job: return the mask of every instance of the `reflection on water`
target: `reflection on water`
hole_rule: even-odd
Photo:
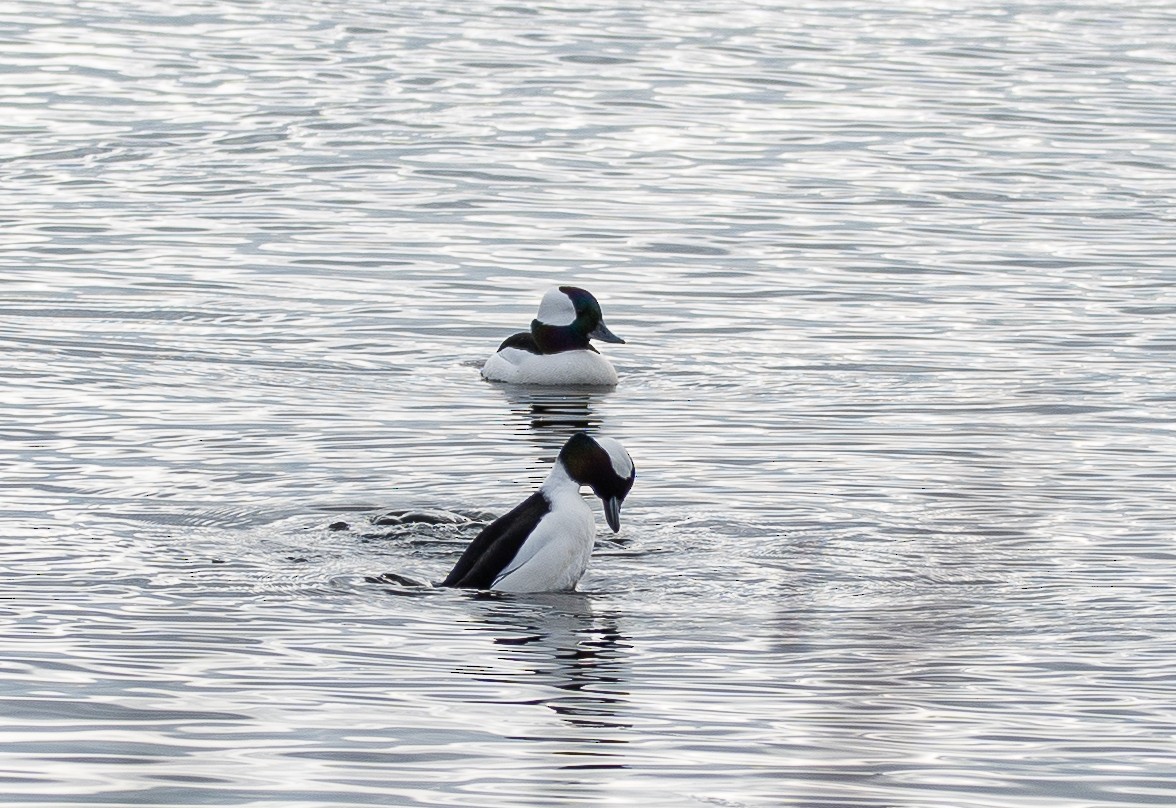
[[[1119,808],[1176,804],[1172,670],[1176,664],[1172,364],[1173,21],[1165,4],[675,4],[321,4],[14,2],[1,9],[4,135],[0,140],[0,555],[0,779],[6,805],[487,805],[808,806],[826,808]],[[621,439],[641,469],[619,537],[602,536],[578,595],[506,597],[433,589],[481,526],[535,490],[567,437],[580,429]],[[483,383],[480,364],[553,283],[591,288],[626,338],[616,390],[543,389]]]
[[[600,405],[610,392],[576,387],[551,388],[517,385],[496,385],[501,389],[512,414],[520,425],[518,431],[519,435],[534,444],[541,453],[538,457],[539,462],[549,465],[553,463],[564,443],[576,432],[585,431],[593,434],[608,435],[608,427],[599,413]]]
[[[622,718],[627,709],[625,675],[625,653],[631,647],[620,631],[616,615],[594,615],[591,597],[578,593],[531,595],[521,599],[533,617],[528,622],[508,596],[489,594],[475,597],[488,604],[496,605],[505,598],[504,608],[486,611],[479,620],[494,636],[493,642],[500,647],[497,660],[508,665],[521,665],[528,676],[532,675],[561,692],[541,702],[571,726],[593,731],[575,739],[584,743],[624,743],[623,737],[604,738],[597,730],[626,728],[631,725]],[[475,667],[469,675],[486,675]],[[595,768],[605,765],[597,761],[592,763]],[[523,736],[522,740],[545,740]],[[548,607],[537,611],[536,606]]]

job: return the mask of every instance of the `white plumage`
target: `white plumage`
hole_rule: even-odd
[[[527,592],[560,591],[572,589],[586,571],[593,547],[596,529],[593,512],[579,492],[580,486],[568,476],[562,465],[556,464],[541,489],[551,504],[551,509],[540,521],[523,544],[509,566],[493,582],[491,589],[508,592]]]
[[[575,350],[552,354],[538,354],[510,347],[501,350],[491,356],[482,369],[482,376],[488,380],[519,384],[562,386],[569,385],[615,386],[619,379],[611,363],[600,354],[591,350]]]

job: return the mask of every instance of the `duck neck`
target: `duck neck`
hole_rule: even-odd
[[[587,332],[578,320],[571,325],[563,326],[555,326],[546,324],[534,319],[531,326],[531,334],[541,352],[547,354],[559,353],[570,350],[580,350],[591,349]]]
[[[550,502],[554,502],[558,500],[573,497],[580,499],[580,490],[581,484],[572,478],[562,461],[557,461],[552,468],[540,489]]]

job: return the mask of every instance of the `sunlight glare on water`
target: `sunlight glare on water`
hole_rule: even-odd
[[[0,369],[4,448],[0,455],[0,787],[8,805],[584,805],[977,808],[1108,808],[1176,803],[1176,556],[1173,552],[1176,253],[1172,246],[1176,14],[1163,4],[906,3],[544,4],[137,2],[110,5],[39,0],[1,9]],[[577,593],[517,597],[404,586],[392,576],[438,582],[481,527],[539,484],[567,436],[580,429],[621,439],[639,469],[615,536],[598,520],[597,549]],[[529,324],[545,287],[568,282],[592,290],[623,345],[602,346],[622,380],[615,390],[535,389],[483,383],[477,369],[503,338]]]

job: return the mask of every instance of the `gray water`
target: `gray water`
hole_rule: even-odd
[[[1176,804],[1176,361],[1176,7],[1166,3],[718,2],[389,3],[370,0],[79,3],[17,0],[0,10],[0,791],[3,804],[353,806],[589,805],[1003,808]],[[379,582],[380,573],[440,579],[484,520],[518,503],[541,479],[566,435],[581,427],[621,439],[639,467],[617,536],[600,526],[594,560],[577,594],[492,598]],[[615,391],[513,389],[480,381],[477,368],[502,338],[530,322],[543,289],[557,282],[591,288],[625,345],[603,346],[622,378]],[[443,510],[453,521],[379,524],[382,514]]]

